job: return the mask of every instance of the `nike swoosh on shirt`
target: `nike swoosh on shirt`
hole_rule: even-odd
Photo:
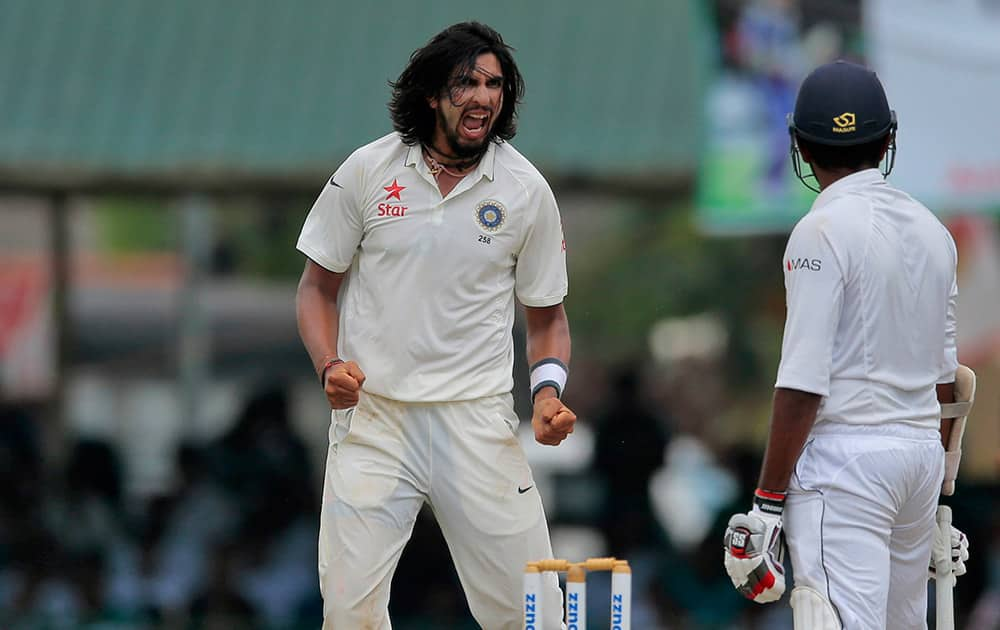
[[[332,186],[343,189],[342,186],[335,182],[333,177],[331,176],[329,183]]]
[[[524,488],[518,487],[518,490],[517,488],[519,494],[523,494],[528,491],[534,486],[530,485]]]

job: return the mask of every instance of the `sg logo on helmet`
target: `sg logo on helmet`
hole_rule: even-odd
[[[847,133],[856,131],[856,117],[854,113],[850,112],[846,112],[838,116],[833,117],[834,127],[832,127],[832,131],[836,133]]]

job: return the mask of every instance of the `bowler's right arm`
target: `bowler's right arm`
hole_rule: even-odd
[[[339,331],[339,312],[336,299],[345,274],[331,272],[308,258],[296,292],[296,312],[299,333],[332,408],[341,409],[352,407],[357,404],[360,388],[364,381],[364,374],[354,361],[339,362],[337,343]],[[333,360],[338,360],[337,364],[329,365]]]

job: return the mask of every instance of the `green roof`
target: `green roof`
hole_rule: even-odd
[[[473,18],[493,25],[513,47],[527,86],[516,146],[551,176],[606,178],[687,174],[694,168],[708,66],[705,25],[698,0],[624,0],[612,3],[522,0],[482,3],[453,0],[348,2],[339,0],[84,0],[0,0],[0,189],[210,188],[233,189],[269,182],[311,188],[353,149],[389,131],[387,81],[398,75],[412,51],[449,23]]]

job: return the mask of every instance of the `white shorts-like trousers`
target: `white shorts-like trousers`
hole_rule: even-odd
[[[319,580],[324,603],[324,630],[390,630],[388,607],[391,580],[422,505],[429,504],[444,536],[474,619],[486,630],[511,630],[522,627],[522,584],[525,562],[552,557],[551,546],[542,503],[516,432],[518,423],[510,394],[450,403],[403,403],[363,393],[356,408],[333,412],[326,464],[319,537]],[[556,575],[547,574],[543,593],[546,615],[540,628],[551,630],[561,628],[561,597]],[[450,571],[445,557],[425,571]],[[407,584],[396,584],[393,588],[406,589]]]
[[[943,449],[938,432],[901,425],[886,426],[829,427],[822,430],[817,426],[800,455],[789,487],[784,517],[784,528],[795,586],[811,586],[830,600],[845,630],[926,630],[928,568],[935,525],[935,516],[943,475]]]

